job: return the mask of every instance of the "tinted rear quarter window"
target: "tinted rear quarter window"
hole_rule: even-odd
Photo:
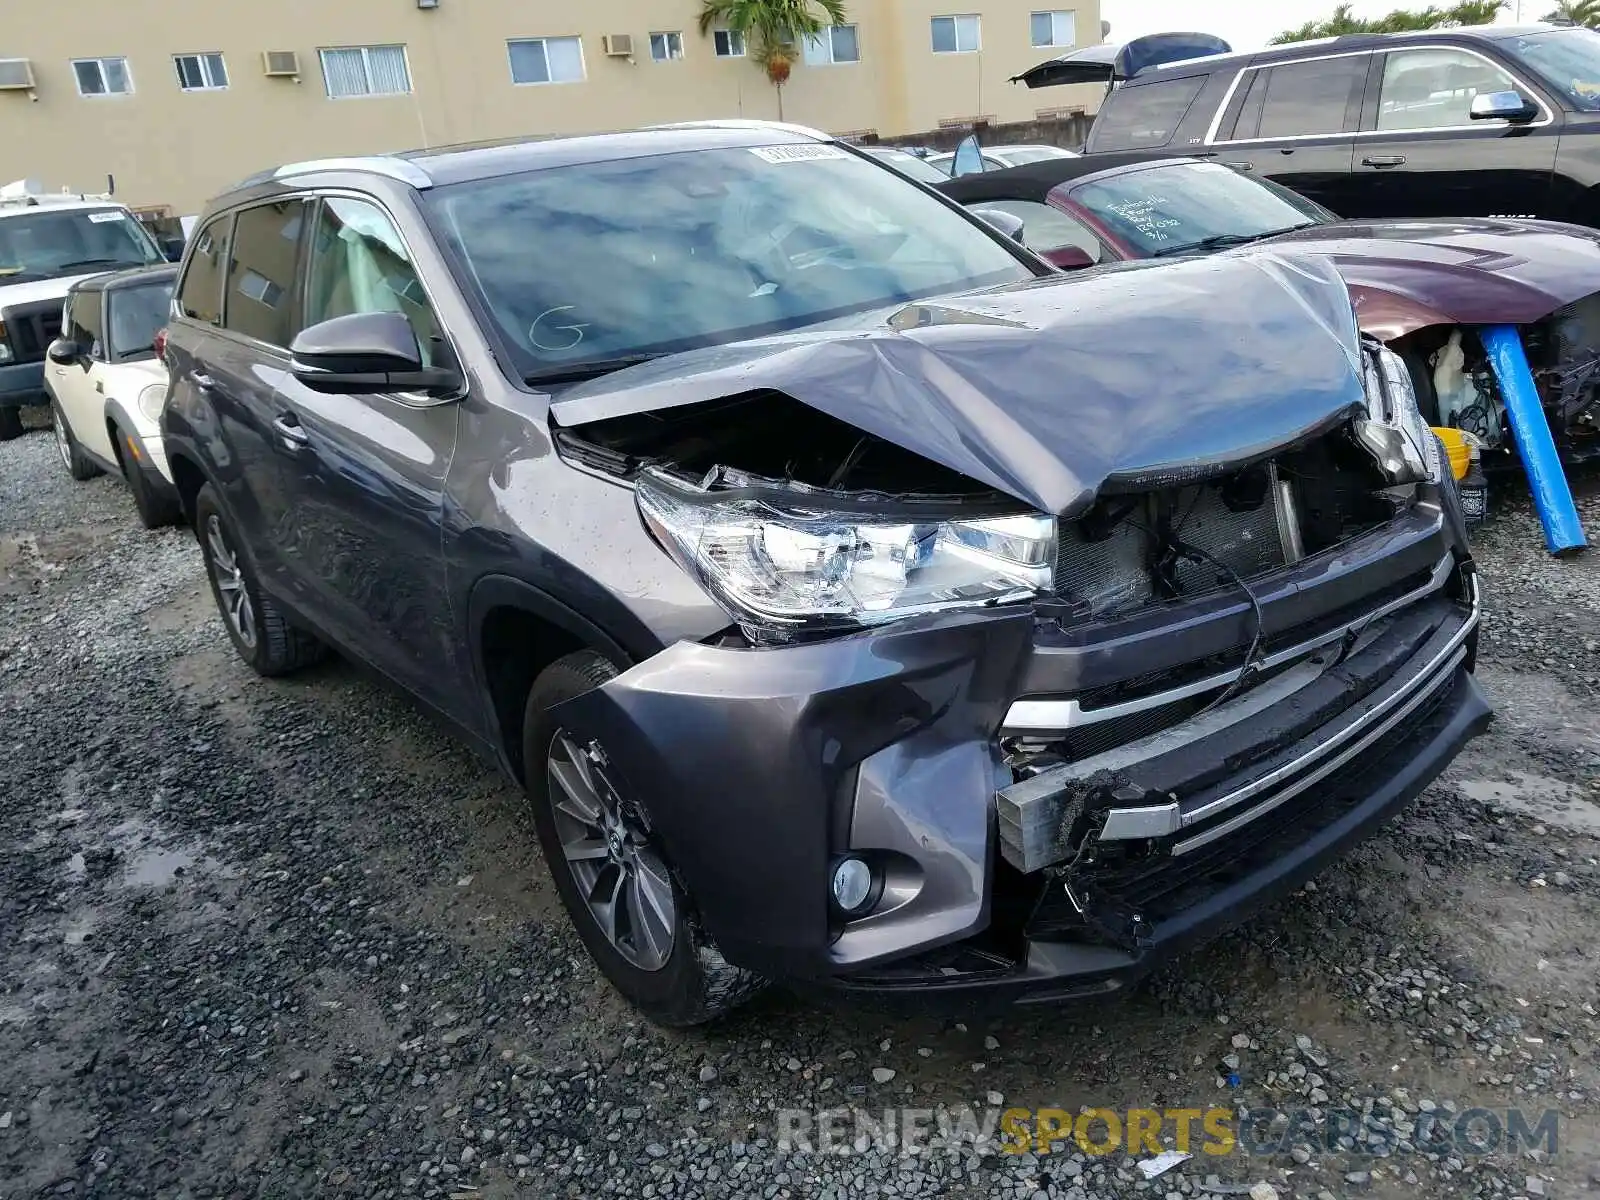
[[[1342,133],[1348,128],[1347,115],[1353,98],[1358,98],[1366,76],[1369,59],[1365,54],[1285,64],[1251,74],[1266,74],[1258,128],[1252,135],[1242,119],[1236,137],[1287,137]]]
[[[287,347],[295,333],[294,283],[307,201],[296,199],[257,206],[236,213],[230,253],[224,322],[226,328],[274,346]]]
[[[1094,123],[1088,147],[1095,152],[1167,146],[1208,76],[1193,76],[1144,84],[1125,85],[1110,94]]]
[[[193,248],[179,288],[178,308],[187,317],[211,325],[221,325],[221,289],[223,269],[226,258],[230,216],[226,215],[213,219],[195,233]]]

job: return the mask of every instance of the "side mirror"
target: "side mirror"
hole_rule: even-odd
[[[950,173],[953,178],[958,178],[972,174],[983,173],[986,168],[976,135],[967,135],[957,147],[950,165]]]
[[[186,244],[184,238],[168,238],[161,241],[162,250],[166,261],[173,263],[181,262]]]
[[[1061,270],[1071,270],[1080,269],[1096,265],[1095,261],[1087,251],[1077,245],[1066,245],[1042,252],[1042,257]]]
[[[1509,90],[1498,92],[1477,94],[1471,101],[1469,113],[1471,120],[1503,120],[1516,124],[1532,121],[1540,113],[1537,105],[1517,91]]]
[[[291,343],[291,373],[303,385],[315,391],[332,394],[376,394],[406,391],[418,391],[445,396],[461,387],[462,377],[453,370],[424,366],[417,336],[405,315],[397,312],[347,314],[316,324],[301,332]]]
[[[1024,243],[1025,222],[1020,218],[1006,211],[990,208],[976,207],[970,210],[972,214],[1020,245]]]
[[[57,338],[48,345],[46,353],[50,362],[59,365],[72,365],[79,361],[82,355],[80,347],[75,343],[63,338]]]

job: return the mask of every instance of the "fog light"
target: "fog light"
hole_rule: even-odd
[[[866,863],[856,858],[845,858],[838,862],[833,869],[831,888],[834,903],[842,912],[851,913],[861,909],[870,899],[873,889],[873,873]]]

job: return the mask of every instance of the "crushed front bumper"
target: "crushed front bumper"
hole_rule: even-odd
[[[856,992],[1018,1001],[1098,994],[1127,985],[1171,953],[1224,929],[1337,856],[1419,793],[1491,716],[1471,673],[1476,644],[1477,591],[1449,505],[1419,503],[1388,525],[1284,570],[1259,589],[1264,678],[1225,703],[1207,707],[1237,674],[1254,626],[1250,603],[1227,591],[1142,612],[1099,627],[1063,628],[1025,612],[988,612],[914,620],[840,639],[760,651],[680,643],[557,711],[564,727],[603,746],[616,778],[649,821],[725,956],[757,971]],[[828,905],[829,866],[847,852],[877,867],[882,891],[866,916],[845,921]]]

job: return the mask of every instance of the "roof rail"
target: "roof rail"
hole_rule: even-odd
[[[352,171],[385,176],[418,189],[425,189],[432,186],[433,180],[417,165],[407,160],[384,155],[341,157],[300,161],[259,172],[240,181],[231,191],[307,174],[337,171]]]
[[[0,206],[11,207],[27,207],[63,203],[109,201],[113,198],[111,192],[99,193],[75,192],[63,187],[59,192],[48,192],[37,180],[19,179],[0,187]]]

